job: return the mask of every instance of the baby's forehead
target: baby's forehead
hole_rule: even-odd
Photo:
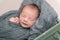
[[[30,10],[32,13],[33,11],[38,13],[39,12],[37,8],[32,7],[29,5],[28,5],[24,7],[22,11],[26,10]]]
[[[27,10],[35,13],[38,13],[38,9],[36,8],[31,7],[29,6],[25,6],[23,9],[23,11]]]

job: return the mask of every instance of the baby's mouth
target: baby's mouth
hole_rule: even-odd
[[[26,25],[28,24],[24,23],[22,24]]]

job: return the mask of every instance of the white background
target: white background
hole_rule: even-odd
[[[24,0],[0,0],[0,15],[1,15],[6,12],[10,10],[15,10],[19,9],[20,6],[22,1]]]

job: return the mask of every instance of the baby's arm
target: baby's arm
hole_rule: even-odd
[[[19,21],[19,18],[17,17],[12,17],[8,20],[11,22],[17,23],[18,25]]]

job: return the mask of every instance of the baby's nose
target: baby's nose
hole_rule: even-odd
[[[28,20],[28,18],[26,18],[23,20],[27,22]]]

